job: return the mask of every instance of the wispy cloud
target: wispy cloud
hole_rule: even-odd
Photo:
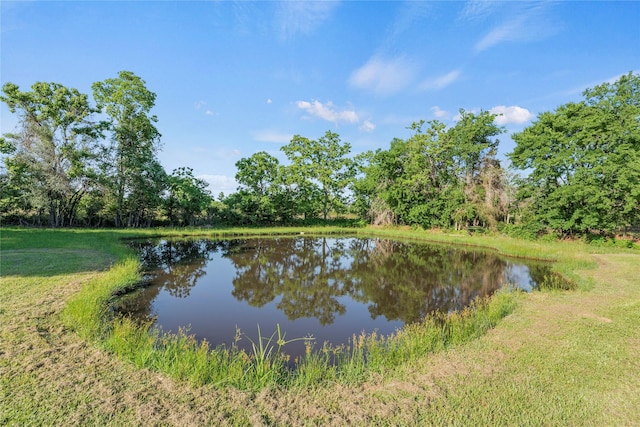
[[[404,57],[399,57],[391,59],[385,59],[378,57],[372,57],[367,63],[353,72],[350,77],[349,82],[353,87],[372,91],[379,95],[392,95],[401,91],[407,87],[414,79],[416,72],[416,67]]]
[[[585,90],[593,88],[600,85],[604,83],[613,84],[619,80],[623,76],[628,74],[628,71],[612,76],[602,81],[593,81],[585,85],[575,88],[567,93],[574,94],[578,93],[582,94]],[[640,70],[633,70],[631,71],[634,75],[640,73]]]
[[[589,83],[580,85],[581,86],[575,86],[565,90],[556,91],[540,97],[539,98],[535,98],[536,100],[543,99],[563,98],[569,96],[573,97],[577,95],[580,95],[587,89],[593,88],[603,83],[613,84],[623,76],[629,72],[623,72],[615,75],[603,80],[594,80]],[[636,69],[630,71],[635,74],[640,73],[640,70]]]
[[[434,8],[434,3],[430,1],[404,1],[398,2],[397,12],[391,23],[386,31],[386,35],[380,48],[379,52],[388,52],[396,46],[398,42],[407,36],[407,32],[411,31],[418,25],[424,25],[424,21],[430,17]]]
[[[498,6],[504,7],[505,2],[502,0],[468,0],[459,15],[459,19],[466,21],[477,21],[485,18],[494,12]]]
[[[526,38],[528,33],[527,33],[523,24],[526,18],[522,17],[519,17],[512,20],[505,22],[494,28],[475,44],[474,48],[476,52],[481,52],[502,42],[521,40]]]
[[[442,89],[450,85],[454,82],[460,77],[461,73],[462,72],[458,69],[449,72],[441,76],[425,80],[419,85],[419,90],[437,90]]]
[[[297,101],[296,103],[297,107],[307,112],[311,116],[320,118],[324,120],[336,123],[340,122],[353,123],[357,123],[359,120],[358,114],[353,110],[346,109],[341,111],[336,110],[332,102],[330,101],[324,104],[316,100],[311,102],[305,101]]]
[[[330,18],[335,8],[339,5],[339,1],[284,1],[278,3],[278,8],[276,14],[279,30],[281,37],[286,38],[299,34],[309,34],[316,30],[325,21]]]
[[[264,129],[253,132],[253,137],[255,141],[263,142],[278,143],[288,143],[294,135],[292,134],[276,131],[269,129]]]
[[[505,42],[526,42],[544,39],[553,35],[560,31],[561,25],[546,13],[547,3],[540,4],[536,2],[533,7],[518,7],[518,10],[514,10],[502,23],[494,27],[479,40],[474,47],[475,52],[478,53]]]
[[[522,107],[516,106],[507,106],[502,105],[498,106],[495,106],[488,111],[493,114],[498,114],[494,121],[497,125],[516,124],[522,124],[527,122],[531,120],[534,116],[528,109]]]

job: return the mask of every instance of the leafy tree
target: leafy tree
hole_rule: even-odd
[[[351,158],[347,157],[351,148],[349,143],[342,143],[338,134],[328,131],[319,140],[311,140],[296,134],[289,143],[281,148],[291,162],[288,168],[290,183],[296,184],[301,209],[305,214],[314,212],[316,203],[319,197],[322,214],[325,222],[330,208],[339,209],[344,201],[344,195],[345,191],[356,172]]]
[[[271,187],[276,184],[279,178],[279,162],[277,158],[263,151],[261,151],[247,158],[240,159],[236,164],[237,172],[235,177],[236,181],[245,187],[253,193],[261,196],[266,195]]]
[[[520,198],[528,204],[528,212],[539,226],[563,234],[581,234],[593,231],[611,233],[640,224],[640,75],[629,73],[614,83],[605,83],[583,92],[585,99],[577,103],[569,103],[561,106],[554,111],[539,114],[533,125],[512,136],[517,145],[509,156],[514,166],[530,172],[520,192]]]
[[[363,196],[368,197],[369,217],[374,224],[393,223],[418,223],[428,227],[437,221],[437,212],[441,210],[439,192],[446,188],[451,169],[449,157],[439,154],[443,151],[440,144],[443,140],[445,126],[437,121],[430,122],[427,130],[423,131],[424,121],[412,124],[411,129],[415,132],[410,139],[404,140],[396,138],[392,141],[389,150],[379,150],[366,156],[370,158],[368,165],[364,166],[364,175],[355,186],[355,193],[361,201]]]
[[[170,222],[173,224],[178,223],[184,225],[194,225],[199,217],[207,208],[211,204],[212,198],[207,188],[208,184],[203,180],[193,176],[193,171],[191,168],[183,167],[175,170],[167,179],[168,195],[164,201],[165,209]]]
[[[0,138],[0,153],[3,157],[0,167],[0,217],[5,221],[11,221],[22,222],[27,212],[30,210],[31,206],[28,192],[23,190],[29,187],[29,177],[26,169],[24,163],[16,162],[11,158],[16,153],[16,147],[8,140],[4,138]]]
[[[485,112],[474,114],[461,110],[459,123],[448,129],[440,121],[416,122],[408,128],[414,132],[408,140],[394,139],[389,149],[367,154],[370,162],[363,168],[364,175],[354,187],[359,205],[369,207],[369,219],[375,223],[395,222],[420,225],[424,227],[461,227],[480,223],[494,227],[498,216],[504,214],[504,185],[503,172],[495,156],[498,141],[492,138],[503,131],[493,123],[495,116]]]
[[[161,208],[162,200],[162,193],[166,189],[168,176],[166,172],[160,163],[156,158],[148,158],[140,163],[140,167],[137,174],[130,175],[130,189],[124,207],[126,212],[128,212],[126,225],[129,227],[149,227],[158,216]]]
[[[283,181],[282,168],[277,158],[261,150],[248,158],[241,159],[236,163],[237,171],[235,178],[240,185],[239,195],[234,199],[237,205],[246,217],[249,223],[255,224],[276,222],[282,212],[281,205],[282,200],[281,193]]]
[[[38,82],[31,86],[31,91],[23,92],[14,83],[6,83],[3,87],[3,94],[0,99],[5,102],[12,113],[18,113],[21,127],[18,133],[5,135],[3,139],[3,152],[8,155],[5,159],[7,174],[3,179],[3,189],[9,193],[3,196],[3,201],[14,207],[31,208],[48,213],[48,224],[54,228],[73,224],[80,200],[91,187],[95,177],[96,142],[100,128],[89,121],[95,111],[90,105],[86,95],[57,83]]]
[[[149,182],[162,175],[156,156],[159,149],[160,134],[155,126],[157,117],[149,114],[155,103],[156,95],[146,88],[144,80],[129,71],[120,71],[117,77],[94,83],[92,87],[94,96],[99,108],[107,115],[112,145],[107,151],[106,185],[115,196],[115,226],[135,225],[135,218],[140,217],[145,209],[154,208],[148,204],[154,202],[156,207],[160,200],[157,186],[148,186]]]
[[[499,190],[502,170],[499,163],[495,158],[499,141],[495,137],[505,131],[494,123],[495,115],[485,111],[475,114],[460,110],[460,120],[451,128],[447,131],[446,140],[452,156],[454,172],[458,178],[458,182],[462,190],[462,201],[453,213],[457,228],[460,224],[476,225],[480,223],[496,227],[495,214],[492,208],[494,201],[495,190]]]

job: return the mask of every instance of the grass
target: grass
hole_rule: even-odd
[[[507,255],[558,260],[555,269],[577,283],[576,292],[550,291],[528,294],[502,292],[489,301],[477,302],[481,307],[408,328],[391,337],[355,336],[347,349],[322,348],[305,359],[295,373],[281,368],[262,370],[255,362],[261,354],[275,354],[279,336],[263,336],[253,355],[240,356],[197,343],[186,334],[170,337],[155,335],[124,321],[109,323],[106,308],[113,293],[137,281],[137,265],[118,239],[139,234],[125,231],[1,229],[0,266],[0,425],[96,424],[253,425],[321,424],[326,425],[507,424],[530,425],[629,425],[640,424],[640,336],[637,327],[640,316],[640,257],[637,251],[589,246],[578,243],[530,243],[502,237],[449,235],[391,229],[350,231],[406,239],[416,238],[493,248]],[[145,235],[223,234],[222,230],[144,230]],[[266,230],[272,233],[321,233],[323,228]],[[235,235],[257,234],[265,230],[230,230]],[[328,362],[341,359],[341,369]]]
[[[319,355],[304,362],[299,370],[313,370],[313,376],[293,370],[280,351],[285,343],[305,339],[301,337],[286,341],[278,326],[271,336],[263,336],[258,325],[258,340],[251,342],[253,350],[248,353],[236,348],[210,348],[207,342],[200,343],[183,331],[175,335],[161,334],[147,326],[140,326],[126,320],[109,321],[109,305],[114,296],[134,287],[140,281],[138,261],[130,255],[112,267],[69,301],[63,313],[63,321],[83,338],[101,345],[105,350],[134,363],[137,367],[165,373],[177,379],[190,381],[193,385],[214,384],[218,386],[231,386],[241,389],[259,390],[264,388],[293,387],[303,384],[315,387],[335,381],[356,384],[366,381],[370,372],[382,372],[406,361],[408,355],[423,354],[458,344],[481,335],[496,324],[499,319],[510,312],[513,305],[514,296],[505,293],[500,299],[479,301],[472,309],[425,321],[420,327],[408,329],[389,338],[367,335],[355,336],[349,346],[334,348],[323,347]],[[432,330],[433,341],[423,342],[424,330]],[[247,230],[234,231],[229,234],[247,233]],[[502,304],[502,309],[492,309],[495,304]],[[298,374],[306,378],[302,383],[298,378]],[[307,381],[312,377],[316,379],[314,384]],[[500,316],[488,316],[498,312]]]

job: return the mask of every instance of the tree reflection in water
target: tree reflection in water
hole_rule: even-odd
[[[279,296],[278,308],[291,320],[306,317],[316,318],[323,326],[334,322],[335,316],[345,314],[346,306],[337,299],[352,293],[348,266],[342,263],[345,252],[343,241],[333,239],[330,244],[326,238],[278,238],[276,239],[256,239],[243,244],[243,250],[225,254],[235,265],[236,275],[233,280],[233,294],[237,299],[247,301],[250,305],[260,307]]]
[[[435,311],[461,310],[477,297],[489,295],[507,282],[520,281],[517,285],[529,289],[549,273],[547,265],[532,265],[514,270],[513,264],[492,253],[454,249],[449,247],[371,238],[300,237],[258,238],[226,240],[171,240],[135,242],[134,246],[140,253],[144,268],[153,286],[128,302],[123,302],[124,311],[135,312],[138,317],[151,319],[153,302],[162,290],[175,298],[188,298],[192,290],[205,275],[207,264],[222,259],[230,261],[235,271],[230,292],[237,301],[243,301],[253,307],[262,307],[272,302],[290,320],[313,317],[322,325],[331,325],[337,317],[344,315],[350,304],[359,303],[367,306],[371,319],[383,317],[389,321],[416,322]]]

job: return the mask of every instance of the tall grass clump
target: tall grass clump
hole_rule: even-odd
[[[107,272],[99,274],[84,285],[81,291],[67,303],[63,313],[63,318],[66,325],[78,333],[81,337],[90,341],[105,338],[111,326],[109,322],[109,303],[116,294],[123,292],[127,289],[135,287],[141,280],[138,261],[132,258],[128,258],[111,267]]]
[[[462,311],[447,313],[435,313],[416,323],[407,325],[390,336],[382,336],[377,333],[354,335],[347,345],[335,347],[324,344],[320,350],[315,352],[307,345],[306,355],[298,365],[290,383],[295,387],[311,387],[338,381],[349,384],[360,384],[368,379],[371,374],[382,373],[435,352],[470,341],[484,334],[515,309],[520,291],[505,289],[496,293],[491,297],[480,298]]]
[[[258,327],[258,337],[255,341],[248,338],[251,343],[251,357],[252,361],[251,368],[251,373],[254,378],[254,382],[259,386],[266,386],[274,384],[279,384],[288,382],[289,373],[287,368],[288,358],[282,351],[283,347],[288,344],[297,341],[309,341],[312,339],[303,337],[286,340],[286,333],[282,333],[279,323],[270,337],[262,336],[259,324]]]
[[[246,374],[250,369],[250,360],[246,357],[242,357],[239,351],[222,347],[212,349],[207,341],[198,342],[187,330],[181,330],[175,334],[164,333],[158,329],[139,324],[129,318],[119,318],[114,320],[111,334],[104,340],[105,348],[119,357],[130,361],[137,367],[165,373],[174,378],[187,381],[197,386],[208,384],[213,384],[221,386],[230,385],[240,388],[248,388]]]
[[[470,306],[459,312],[445,313],[436,313],[417,323],[407,325],[388,337],[382,337],[375,334],[361,335],[351,342],[351,353],[347,352],[348,358],[339,360],[339,377],[348,382],[361,378],[364,371],[364,364],[366,361],[366,372],[383,372],[410,361],[455,345],[467,342],[484,334],[516,308],[518,291],[502,290],[492,296],[475,300]]]
[[[518,292],[500,291],[490,298],[478,299],[469,307],[459,312],[431,315],[419,323],[407,325],[402,329],[387,337],[375,333],[354,335],[347,345],[333,346],[326,343],[319,349],[314,351],[310,338],[296,338],[287,340],[279,327],[269,336],[263,334],[258,326],[258,339],[251,341],[251,349],[247,352],[234,346],[211,348],[206,341],[199,342],[184,329],[173,335],[164,333],[157,329],[138,324],[129,319],[117,319],[113,322],[111,332],[104,342],[108,350],[142,368],[163,372],[175,378],[188,381],[195,385],[212,384],[219,387],[231,386],[241,389],[258,390],[266,388],[311,388],[338,381],[347,384],[360,384],[366,381],[372,373],[382,373],[405,363],[452,346],[467,342],[484,334],[515,308]],[[305,340],[306,354],[292,365],[282,350],[286,344],[299,340]]]

